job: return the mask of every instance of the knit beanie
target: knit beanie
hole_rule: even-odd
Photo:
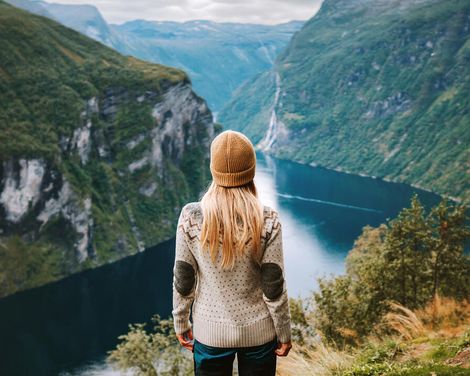
[[[227,187],[234,187],[246,184],[252,180],[255,176],[256,156],[254,148],[250,140],[243,134],[236,131],[228,130],[221,133],[212,140],[210,151],[210,168],[213,179],[217,185]]]

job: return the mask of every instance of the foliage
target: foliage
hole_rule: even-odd
[[[0,242],[0,263],[2,267],[0,271],[0,291],[14,291],[17,289],[27,289],[50,282],[54,280],[65,276],[67,269],[72,267],[66,259],[67,248],[61,249],[57,246],[54,246],[45,241],[41,241],[31,245],[25,242],[19,236],[12,236],[5,243]]]
[[[428,376],[433,374],[441,376],[468,376],[468,370],[452,366],[442,365],[441,364],[429,365],[401,364],[395,365],[379,363],[374,365],[364,365],[356,367],[344,373],[344,376]]]
[[[470,229],[465,207],[460,205],[450,205],[445,198],[426,214],[416,195],[413,195],[410,208],[404,208],[397,217],[376,228],[365,226],[362,235],[355,241],[354,246],[347,258],[346,274],[330,280],[319,279],[319,290],[314,293],[315,307],[314,311],[316,327],[327,340],[341,346],[348,344],[356,344],[380,322],[384,314],[390,311],[390,300],[406,306],[408,311],[397,318],[396,326],[412,327],[413,318],[405,315],[412,309],[421,308],[437,294],[456,298],[460,300],[470,298],[470,256],[464,252],[464,246],[470,238]]]
[[[303,345],[309,339],[314,337],[315,333],[313,329],[309,324],[308,319],[309,307],[303,299],[299,298],[289,298],[289,304],[291,316],[292,328],[292,334],[293,342]]]
[[[343,375],[351,366],[354,360],[354,356],[338,349],[334,349],[320,342],[312,344],[299,344],[294,342],[293,347],[287,358],[278,358],[278,364],[277,371],[279,376],[320,376]]]
[[[468,339],[470,320],[470,311],[468,311],[468,302],[449,298],[445,299],[440,298],[429,302],[423,309],[411,310],[401,305],[395,305],[395,312],[383,324],[394,328],[393,332],[386,335],[382,329],[375,329],[356,346],[347,346],[342,349],[324,342],[313,336],[304,337],[304,343],[295,342],[288,358],[279,359],[278,373],[282,376],[310,375],[315,376],[356,376],[429,375],[467,375],[469,370],[464,367],[470,365]],[[402,335],[411,333],[406,325],[400,326],[395,325],[399,317],[408,319],[412,318],[412,326],[421,328],[420,332],[414,332],[411,336]],[[313,328],[315,324],[314,306],[305,311],[307,324]],[[429,324],[433,309],[438,312],[437,317],[442,324],[438,327]],[[460,316],[457,321],[445,321],[452,313],[466,312],[467,314]],[[447,309],[448,304],[451,308]]]
[[[61,135],[69,136],[71,131],[79,124],[80,114],[84,107],[85,101],[94,96],[103,95],[105,91],[111,88],[126,88],[131,92],[159,91],[173,83],[188,80],[187,76],[180,70],[143,62],[133,58],[123,56],[103,45],[45,18],[33,15],[0,2],[0,61],[2,62],[0,72],[0,90],[3,94],[0,98],[0,159],[16,156],[45,156],[52,158],[58,147],[58,140]]]
[[[226,128],[246,131],[256,142],[262,139],[267,129],[274,96],[273,79],[275,71],[280,74],[281,96],[276,110],[278,118],[287,126],[288,138],[270,150],[278,157],[335,169],[407,183],[464,200],[470,199],[468,164],[470,158],[469,105],[470,91],[469,56],[470,50],[468,21],[470,6],[469,1],[453,0],[401,1],[398,7],[397,2],[372,0],[361,1],[325,0],[319,12],[305,24],[278,58],[272,71],[260,75],[245,85],[220,112],[219,119]]]
[[[192,374],[192,358],[181,347],[177,339],[174,331],[172,319],[161,319],[159,315],[156,315],[151,318],[154,325],[152,332],[145,329],[146,323],[129,325],[129,332],[118,337],[121,341],[116,348],[108,353],[107,361],[115,368],[121,371],[126,371],[130,370],[135,371],[135,375],[142,376],[188,376]]]

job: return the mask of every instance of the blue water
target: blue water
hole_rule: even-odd
[[[358,176],[281,160],[258,154],[258,167],[255,181],[260,192],[260,200],[278,210],[283,226],[283,236],[288,290],[290,295],[306,297],[317,287],[317,278],[344,273],[344,260],[354,241],[362,233],[362,227],[366,225],[377,226],[396,216],[400,209],[409,205],[412,194],[416,192],[425,207],[432,206],[441,200],[438,195],[410,187],[404,184],[391,183],[378,179]]]
[[[103,362],[107,351],[115,347],[119,335],[127,332],[128,323],[147,322],[155,312],[167,317],[171,311],[171,284],[174,253],[174,239],[139,254],[99,268],[75,275],[58,282],[0,299],[0,375],[118,375]],[[362,177],[276,159],[259,154],[255,180],[261,201],[277,209],[282,223],[287,287],[290,296],[308,296],[316,286],[318,277],[343,273],[346,254],[365,225],[376,226],[395,216],[404,207],[409,205],[411,195],[416,192],[425,206],[430,207],[439,201],[439,196],[401,184],[390,183],[377,179]]]

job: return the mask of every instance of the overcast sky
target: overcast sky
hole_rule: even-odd
[[[197,19],[203,19],[224,22],[238,22],[272,24],[287,22],[291,20],[305,20],[313,16],[319,8],[322,0],[47,0],[47,2],[70,4],[91,4],[96,6],[109,23],[120,23],[135,19],[183,21]]]

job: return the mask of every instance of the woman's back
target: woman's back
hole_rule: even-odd
[[[203,216],[199,201],[188,204],[183,208],[178,225],[177,248],[181,250],[181,263],[177,264],[174,275],[176,292],[180,289],[183,297],[190,295],[189,289],[195,287],[192,292],[194,301],[192,312],[195,338],[204,344],[221,347],[244,346],[255,346],[271,340],[276,336],[286,339],[287,331],[290,336],[290,321],[285,282],[283,274],[283,262],[281,228],[277,213],[274,209],[264,205],[264,222],[262,236],[263,255],[259,264],[251,256],[251,242],[246,244],[246,252],[236,260],[233,269],[222,269],[217,266],[221,261],[221,251],[215,265],[208,253],[201,250],[200,245],[201,228]],[[176,294],[174,305],[178,307],[179,294]],[[274,313],[276,320],[271,319]],[[192,277],[193,272],[197,279]],[[181,330],[188,329],[184,326]]]
[[[175,331],[182,345],[195,352],[195,370],[206,370],[212,375],[231,375],[230,363],[235,351],[239,356],[239,370],[245,370],[248,374],[275,375],[275,355],[286,356],[291,346],[291,324],[283,261],[282,228],[278,213],[270,207],[262,205],[258,198],[254,180],[256,157],[253,146],[247,137],[236,131],[225,131],[218,135],[211,144],[211,171],[213,181],[199,202],[192,202],[184,206],[178,219],[173,284],[173,314]],[[219,369],[222,358],[225,371],[210,373],[209,369]],[[194,346],[187,340],[194,337]],[[192,310],[192,324],[189,318]]]

